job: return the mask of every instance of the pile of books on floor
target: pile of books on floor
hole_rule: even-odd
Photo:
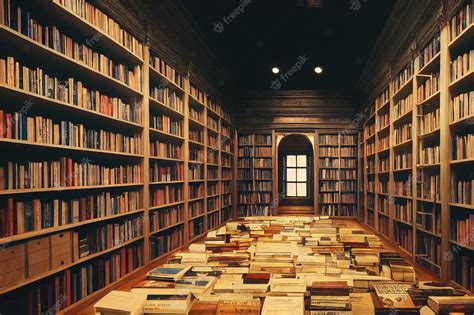
[[[353,220],[333,220],[327,217],[249,217],[238,221],[233,221],[208,233],[204,241],[193,244],[187,249],[168,258],[167,263],[148,272],[145,279],[133,286],[130,292],[112,291],[95,305],[96,312],[103,314],[190,314],[194,315],[213,314],[313,314],[317,315],[348,314],[447,314],[474,314],[474,298],[446,284],[429,281],[418,281],[413,267],[404,261],[397,252],[385,246],[378,237],[364,230]]]

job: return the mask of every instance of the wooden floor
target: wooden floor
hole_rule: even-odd
[[[122,282],[114,285],[108,291],[115,290],[126,291],[130,291],[134,284],[144,280],[146,272],[167,262],[168,257],[161,258],[162,259],[144,267]],[[71,315],[75,314],[84,315],[95,315],[93,306],[101,297],[108,292],[104,292],[104,293],[81,302],[76,306],[71,307],[67,312],[61,312],[57,314],[64,314]],[[439,281],[441,280],[419,265],[413,264],[416,274],[418,280],[435,280]],[[366,230],[376,235],[379,234],[372,230],[371,228],[361,224],[354,219],[332,219],[335,221],[346,222],[351,220],[351,224],[358,227]],[[394,249],[411,264],[412,262],[407,255],[392,245],[384,238],[379,236],[385,247]],[[203,236],[192,243],[202,243],[204,238]],[[291,209],[288,206],[288,210],[301,211],[304,209]],[[304,210],[312,211],[312,207],[308,207]],[[184,250],[187,248],[182,248],[178,250]],[[297,216],[307,216],[305,215],[294,215]],[[282,216],[280,212],[277,216]],[[168,256],[171,256],[175,251]]]

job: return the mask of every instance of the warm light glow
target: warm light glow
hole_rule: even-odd
[[[279,69],[278,67],[274,67],[273,66],[272,71],[274,74],[278,74],[280,70]]]
[[[321,74],[323,72],[323,68],[319,66],[317,66],[318,67],[315,67],[314,71],[316,72],[314,73]]]

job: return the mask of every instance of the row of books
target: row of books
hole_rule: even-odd
[[[193,218],[200,215],[204,213],[205,209],[203,200],[201,199],[202,200],[197,200],[189,203],[188,208],[189,217],[192,218]]]
[[[392,83],[393,85],[393,91],[397,92],[398,91],[399,91],[401,87],[413,77],[415,69],[415,64],[414,59],[410,61],[409,61],[405,67],[399,72],[395,78]]]
[[[150,191],[151,202],[152,206],[161,206],[169,204],[183,201],[183,187],[180,185],[167,185],[163,187],[156,187]]]
[[[202,149],[198,149],[190,148],[189,151],[189,161],[196,162],[200,162],[200,163],[204,162],[204,153]]]
[[[150,237],[150,250],[151,260],[162,256],[178,248],[184,244],[184,229],[181,225],[170,230],[164,231],[166,232],[159,235]]]
[[[254,179],[257,180],[272,180],[273,178],[272,174],[272,170],[260,169],[255,169],[254,172]]]
[[[470,133],[471,134],[459,135],[455,136],[452,140],[452,160],[474,159],[474,134]]]
[[[419,135],[422,135],[427,134],[436,130],[440,128],[440,110],[438,106],[434,111],[425,114],[420,117],[419,122]]]
[[[137,216],[130,219],[125,219],[120,221],[90,228],[82,228],[78,230],[73,230],[72,235],[72,245],[73,261],[76,261],[87,256],[121,245],[128,241],[132,240],[143,235],[143,220],[142,216]]]
[[[413,221],[413,211],[412,204],[411,200],[407,200],[406,202],[398,202],[394,203],[394,214],[395,218],[404,222],[411,224]]]
[[[204,167],[201,165],[203,164],[192,164],[188,169],[188,179],[192,181],[195,180],[204,180]]]
[[[339,178],[339,172],[338,170],[328,169],[320,169],[320,178],[326,180],[338,180]]]
[[[336,145],[336,147],[330,146],[332,147],[320,147],[319,149],[319,153],[320,157],[335,157],[339,156],[339,149]]]
[[[411,197],[412,196],[412,192],[413,180],[411,176],[409,176],[405,179],[395,179],[394,182],[394,195],[401,196],[407,196]]]
[[[103,94],[97,90],[93,90],[84,86],[82,82],[73,78],[61,79],[53,75],[46,74],[40,67],[33,70],[25,66],[21,66],[12,56],[5,59],[0,59],[0,83],[26,92],[35,94],[49,98],[75,106],[93,111],[116,118],[134,122],[141,123],[141,108],[137,105],[130,105],[121,99]]]
[[[378,218],[379,225],[378,228],[380,232],[381,233],[386,236],[389,236],[389,231],[390,231],[389,227],[390,225],[390,221],[388,217],[381,215]]]
[[[453,203],[470,205],[474,205],[474,179],[467,179],[459,178],[457,173],[453,172],[451,179],[451,200]]]
[[[418,190],[418,197],[424,199],[429,200],[440,201],[440,188],[441,190],[440,181],[440,174],[429,174],[423,173]]]
[[[369,156],[375,154],[375,142],[371,142],[366,144],[366,152],[367,156]]]
[[[382,151],[388,149],[390,145],[390,135],[388,135],[384,137],[380,137],[378,143],[378,151]]]
[[[20,112],[10,113],[0,110],[0,128],[3,132],[3,136],[8,139],[21,140],[41,144],[45,144],[67,146],[77,148],[83,148],[134,154],[142,154],[141,143],[142,139],[139,133],[132,136],[128,136],[110,131],[99,129],[100,130],[88,129],[84,124],[67,121],[53,121],[53,119],[36,116],[29,116]]]
[[[418,103],[425,101],[427,99],[439,91],[440,85],[440,77],[439,73],[432,73],[430,77],[420,84],[417,90],[417,99]]]
[[[378,109],[380,108],[384,105],[387,104],[387,103],[390,99],[390,91],[389,86],[386,86],[377,96],[375,101],[377,110]]]
[[[222,182],[222,192],[223,194],[227,194],[232,192],[232,182],[226,181],[228,182]],[[258,182],[256,186],[258,190],[258,186],[260,185],[261,188],[267,188],[262,185],[259,184],[267,184],[269,182]],[[264,189],[259,189],[262,190],[266,190]]]
[[[218,170],[219,169],[215,168],[208,167],[207,172],[207,179],[210,180],[218,180]]]
[[[418,56],[418,69],[420,70],[434,58],[440,51],[440,33],[437,33],[433,38],[420,52]]]
[[[159,85],[161,86],[151,86],[149,94],[150,98],[157,101],[174,110],[182,114],[184,113],[184,101],[181,95],[175,91],[166,86]]]
[[[204,218],[202,217],[197,218],[197,219],[190,221],[189,226],[189,234],[191,239],[192,239],[204,233],[205,223]]]
[[[450,111],[450,122],[454,122],[464,118],[474,116],[474,91],[469,91],[471,92],[464,93],[457,96],[452,99]]]
[[[406,226],[402,224],[394,224],[394,235],[395,243],[396,241],[399,245],[399,246],[406,250],[406,251],[411,252],[413,251],[413,238],[412,227],[410,226]]]
[[[375,172],[375,160],[373,159],[368,159],[367,162],[367,173],[370,174],[374,174]]]
[[[468,52],[458,56],[457,58],[453,59],[453,60],[450,64],[450,82],[453,82],[463,77],[467,74],[473,71],[474,67],[474,50],[472,50]]]
[[[342,147],[340,150],[340,154],[341,158],[348,157],[357,157],[358,149],[357,147]]]
[[[266,135],[256,134],[255,137],[255,145],[258,146],[262,145],[267,146],[272,145],[272,135]]]
[[[258,157],[272,157],[272,148],[270,147],[256,147],[255,150],[255,156]]]
[[[412,131],[413,133],[412,127],[412,123],[408,123],[394,129],[394,140],[396,145],[403,143],[412,139]]]
[[[207,195],[209,196],[216,195],[218,192],[218,184],[214,182],[209,182],[207,185]],[[225,182],[224,182],[223,184],[230,184]],[[223,187],[228,187],[224,185],[223,185]]]
[[[27,189],[55,188],[64,187],[77,187],[122,184],[142,183],[141,165],[122,165],[115,167],[109,167],[84,160],[80,161],[62,156],[59,160],[35,162],[36,161],[12,162],[8,162],[0,167],[0,190]]]
[[[150,142],[150,155],[154,157],[164,158],[171,159],[176,159],[180,160],[183,159],[183,155],[182,148],[181,144],[178,144],[162,142],[158,141]]]
[[[377,124],[377,130],[381,130],[386,127],[390,124],[390,113],[388,110],[386,113],[380,114],[378,115]]]
[[[389,214],[389,206],[390,202],[387,196],[378,196],[378,209],[379,213]]]
[[[254,144],[254,135],[239,135],[238,140],[238,144],[241,146],[253,146]]]
[[[160,164],[155,162],[150,164],[150,168],[149,177],[150,182],[160,182],[181,181],[184,179],[183,175],[184,171],[184,167],[183,163],[176,163],[171,166],[160,166]]]
[[[204,135],[203,131],[198,129],[189,129],[189,140],[190,140],[203,144],[204,140],[203,134]]]
[[[17,198],[7,198],[0,201],[0,237],[6,237],[53,227],[58,227],[94,219],[111,217],[115,215],[136,211],[141,209],[141,200],[139,191],[113,192],[101,192],[81,197],[42,198],[23,200],[17,200]]]
[[[149,61],[149,65],[163,76],[165,77],[170,81],[174,83],[182,89],[184,89],[186,80],[185,76],[182,75],[162,59],[156,55],[152,53],[150,55]]]
[[[132,35],[125,30],[113,19],[87,1],[83,0],[54,0],[55,3],[62,6],[69,11],[80,17],[97,28],[122,45],[139,58],[143,58],[143,44]]]
[[[398,170],[412,168],[413,166],[413,154],[410,152],[403,152],[394,155],[394,170]]]
[[[218,209],[218,203],[219,199],[216,195],[216,197],[208,198],[207,201],[207,212],[210,212]]]
[[[58,312],[63,309],[118,280],[130,272],[143,265],[143,245],[139,242],[122,248],[104,256],[55,274],[54,275],[18,291],[14,295],[10,294],[4,295],[0,308],[2,312],[8,313],[12,311],[24,314],[46,314],[51,311]],[[16,279],[16,281],[20,281],[24,279]]]
[[[364,130],[364,134],[366,140],[367,139],[374,135],[376,131],[376,126],[374,121],[373,123],[369,123],[365,126]]]
[[[440,155],[441,151],[439,145],[434,145],[432,146],[420,146],[419,151],[419,163],[422,165],[426,165],[439,164],[440,162]]]
[[[219,130],[219,124],[217,120],[209,116],[207,118],[207,127],[210,129],[217,131]]]
[[[184,210],[183,205],[179,205],[173,207],[162,209],[155,211],[150,212],[150,232],[154,232],[179,223],[183,221],[184,217]]]
[[[266,168],[270,168],[273,166],[272,159],[270,158],[256,158],[254,159],[253,160],[253,166],[255,167]],[[239,158],[239,164],[241,160]],[[249,161],[248,159],[247,161]]]
[[[181,137],[183,137],[183,121],[181,120],[175,120],[165,115],[160,115],[158,116],[150,116],[150,128],[152,128],[171,134]],[[190,137],[191,139],[191,135],[190,133]]]
[[[431,232],[437,235],[441,235],[441,218],[440,209],[431,205],[422,204],[417,207],[416,220],[416,226],[426,231]]]
[[[414,101],[413,98],[413,94],[409,94],[408,96],[397,101],[394,105],[393,112],[394,110],[395,119],[407,113],[413,109],[413,105]]]
[[[6,5],[5,8],[10,8],[3,13],[1,24],[5,25],[13,30],[26,36],[41,45],[53,50],[90,68],[125,84],[138,91],[142,91],[141,80],[141,65],[135,65],[133,71],[126,65],[114,62],[113,60],[101,53],[93,50],[87,43],[83,43],[76,41],[62,32],[58,27],[42,25],[39,21],[34,18],[34,12],[30,11],[25,7],[20,5],[17,1],[9,0],[4,0]]]
[[[203,124],[204,123],[203,116],[203,111],[201,110],[199,110],[191,106],[189,106],[189,118],[195,121],[197,121]]]
[[[416,239],[416,253],[417,257],[422,257],[428,260],[437,265],[440,265],[442,261],[442,257],[443,253],[441,247],[441,240],[439,239],[418,231]]]
[[[193,184],[189,184],[189,191],[190,199],[194,199],[199,198],[204,196],[204,185],[201,183],[191,183]]]
[[[336,158],[327,157],[321,158],[320,156],[319,161],[319,167],[326,168],[338,168],[340,160],[336,157]]]
[[[207,95],[201,90],[197,87],[192,84],[189,84],[189,93],[191,96],[192,97],[200,102],[204,105],[207,106],[209,100]]]
[[[472,24],[474,20],[473,6],[472,4],[468,4],[462,8],[455,16],[453,16],[449,24],[449,38],[451,42],[458,37],[462,32]]]
[[[390,158],[388,157],[384,157],[386,158],[379,158],[379,167],[378,171],[381,172],[388,172],[390,167]]]

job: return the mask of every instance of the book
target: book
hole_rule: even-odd
[[[283,315],[288,314],[286,315],[295,314],[304,314],[304,301],[303,296],[299,297],[272,296],[267,296],[264,301],[261,313],[263,315],[279,314]]]
[[[158,267],[150,271],[146,274],[147,279],[156,280],[166,280],[175,281],[181,279],[192,267],[193,266],[173,265],[165,265],[161,267]]]
[[[460,296],[456,297],[448,296],[430,296],[428,299],[428,305],[435,313],[450,312],[474,312],[474,296]]]
[[[143,306],[147,298],[148,297],[144,294],[132,292],[111,291],[100,300],[94,305],[94,311],[100,313],[104,315],[111,314],[138,315],[143,313]]]

